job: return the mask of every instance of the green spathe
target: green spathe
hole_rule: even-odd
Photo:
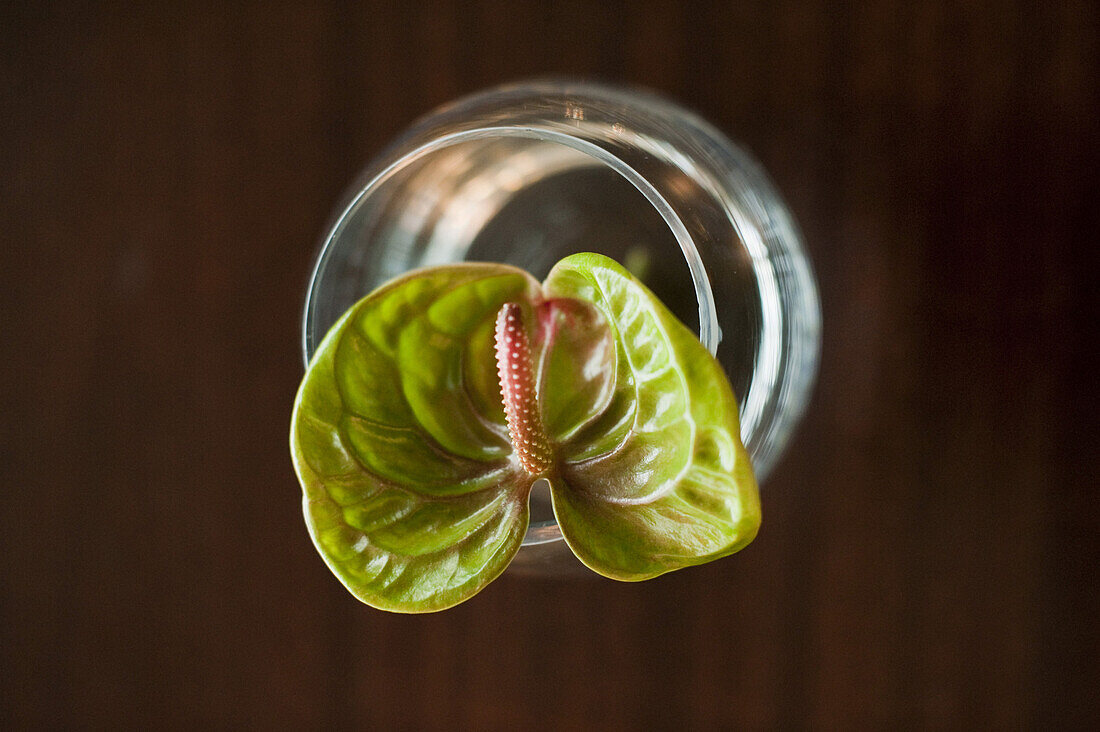
[[[457,264],[414,271],[377,289],[351,308],[328,333],[309,367],[296,400],[291,428],[291,453],[303,490],[307,526],[323,559],[356,597],[374,607],[406,613],[442,610],[468,599],[501,573],[518,551],[529,522],[528,499],[531,486],[540,476],[549,480],[555,516],[567,543],[583,563],[604,576],[633,582],[728,555],[747,545],[756,534],[761,518],[757,487],[739,434],[737,403],[721,367],[692,334],[629,272],[601,254],[578,254],[559,262],[542,285],[523,271],[500,264]],[[518,304],[529,340],[539,408],[554,458],[542,474],[529,474],[517,458],[509,438],[494,354],[494,323],[506,303]]]

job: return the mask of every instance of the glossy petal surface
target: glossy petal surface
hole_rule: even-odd
[[[614,359],[608,358],[604,374],[594,379],[603,391],[607,372],[615,374],[611,394],[599,415],[559,445],[560,468],[550,479],[556,517],[567,543],[585,564],[605,576],[623,580],[640,580],[730,554],[748,544],[757,533],[761,516],[757,488],[746,453],[740,441],[737,402],[720,366],[692,334],[636,279],[615,262],[599,255],[581,254],[559,262],[543,286],[548,298],[576,299],[592,303],[604,316],[615,345]],[[583,362],[589,350],[563,341],[560,346],[578,351],[574,360],[562,353],[559,361]],[[550,379],[543,387],[547,404],[556,399],[558,380]]]
[[[532,478],[519,469],[509,447],[496,381],[485,378],[483,362],[484,333],[505,301],[537,301],[539,285],[523,272],[500,265],[457,265],[410,273],[359,301],[327,334],[307,372],[296,401],[291,429],[292,456],[303,490],[307,524],[321,556],[354,595],[371,606],[405,612],[436,611],[468,599],[503,570],[519,548],[528,524],[527,500]]]
[[[535,478],[547,477],[562,535],[581,561],[604,576],[637,581],[730,554],[753,540],[761,519],[756,483],[739,437],[737,403],[719,364],[646,288],[612,259],[584,253],[559,262],[542,287],[523,271],[501,265],[471,264],[429,268],[396,279],[362,299],[334,326],[321,345],[298,393],[291,430],[292,457],[303,489],[306,520],[320,554],[353,594],[374,607],[405,612],[437,611],[468,599],[503,571],[519,547],[528,526],[528,495]],[[513,440],[537,447],[550,457],[520,462]],[[502,382],[513,418],[511,439],[502,402]]]

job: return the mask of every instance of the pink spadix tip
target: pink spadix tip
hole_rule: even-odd
[[[549,441],[545,433],[539,408],[529,339],[523,324],[522,308],[516,303],[506,303],[501,308],[496,319],[495,342],[499,379],[510,438],[513,446],[524,469],[529,475],[541,475],[551,466],[552,459]]]

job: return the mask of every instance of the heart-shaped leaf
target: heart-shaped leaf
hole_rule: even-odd
[[[738,431],[736,400],[718,363],[645,287],[606,256],[583,254],[559,262],[542,287],[520,269],[490,264],[452,265],[413,272],[376,290],[351,308],[323,340],[298,393],[291,430],[292,456],[303,488],[306,517],[314,542],[331,569],[359,599],[375,607],[406,612],[438,611],[469,598],[500,573],[516,553],[528,526],[528,492],[537,478],[549,479],[555,512],[565,540],[583,562],[601,574],[622,580],[638,580],[733,553],[753,539],[761,518],[756,486]]]

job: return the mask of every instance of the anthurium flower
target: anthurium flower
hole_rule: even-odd
[[[737,401],[718,362],[648,289],[614,261],[597,254],[578,254],[560,261],[542,284],[521,270],[501,264],[458,264],[416,270],[384,285],[355,304],[329,331],[310,364],[294,405],[290,442],[293,462],[303,489],[306,524],[324,561],[356,597],[375,608],[404,612],[439,611],[468,599],[503,572],[520,547],[529,523],[528,495],[537,479],[548,480],[555,516],[566,542],[582,563],[608,578],[638,581],[737,552],[755,537],[761,517],[757,486],[739,434]]]

